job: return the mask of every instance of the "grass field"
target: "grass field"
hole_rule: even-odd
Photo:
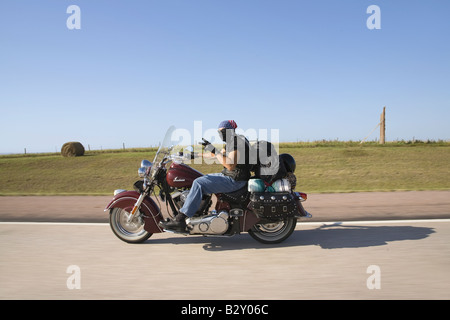
[[[410,143],[402,143],[392,142],[382,146],[372,143],[361,145],[355,142],[334,142],[325,141],[306,143],[280,143],[280,153],[291,153],[297,161],[296,173],[298,180],[297,190],[311,193],[332,192],[383,191],[412,190],[450,190],[450,142],[426,143],[422,142]],[[134,182],[138,179],[137,172],[141,160],[145,158],[152,161],[155,153],[155,149],[135,149],[131,150],[114,150],[98,152],[87,152],[85,156],[73,158],[64,158],[59,154],[37,154],[0,156],[0,195],[109,195],[117,188],[131,189]],[[220,172],[222,166],[201,164],[192,166],[203,173]]]

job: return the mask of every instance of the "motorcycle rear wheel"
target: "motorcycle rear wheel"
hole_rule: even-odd
[[[110,225],[113,232],[118,238],[128,243],[140,243],[145,241],[152,236],[152,233],[148,232],[144,229],[144,223],[142,219],[138,217],[133,221],[128,224],[127,220],[130,214],[130,213],[124,209],[120,208],[112,208],[110,211]]]
[[[297,220],[296,218],[287,218],[287,219],[271,223],[259,224],[254,225],[248,232],[254,239],[262,243],[267,244],[275,244],[280,243],[287,239],[293,232],[296,226]]]

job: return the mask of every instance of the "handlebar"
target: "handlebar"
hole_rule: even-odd
[[[180,152],[176,155],[171,155],[169,159],[182,161],[187,160],[192,160],[199,157],[198,153],[193,153],[195,152],[186,153]]]

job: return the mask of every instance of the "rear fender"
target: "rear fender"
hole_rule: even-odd
[[[253,211],[247,210],[246,210],[243,215],[243,216],[240,217],[240,230],[245,232],[252,228],[256,223],[260,221],[260,220]]]
[[[144,229],[151,233],[156,233],[163,232],[162,228],[159,227],[159,222],[161,221],[162,217],[161,211],[154,201],[154,200],[147,196],[143,200],[140,210],[143,214],[144,224]],[[140,195],[137,191],[124,191],[114,196],[110,203],[106,206],[105,211],[115,208],[119,208],[127,210],[130,213]]]

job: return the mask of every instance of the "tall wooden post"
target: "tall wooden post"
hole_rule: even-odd
[[[384,105],[383,111],[380,117],[380,144],[385,144],[385,111],[386,107]]]

